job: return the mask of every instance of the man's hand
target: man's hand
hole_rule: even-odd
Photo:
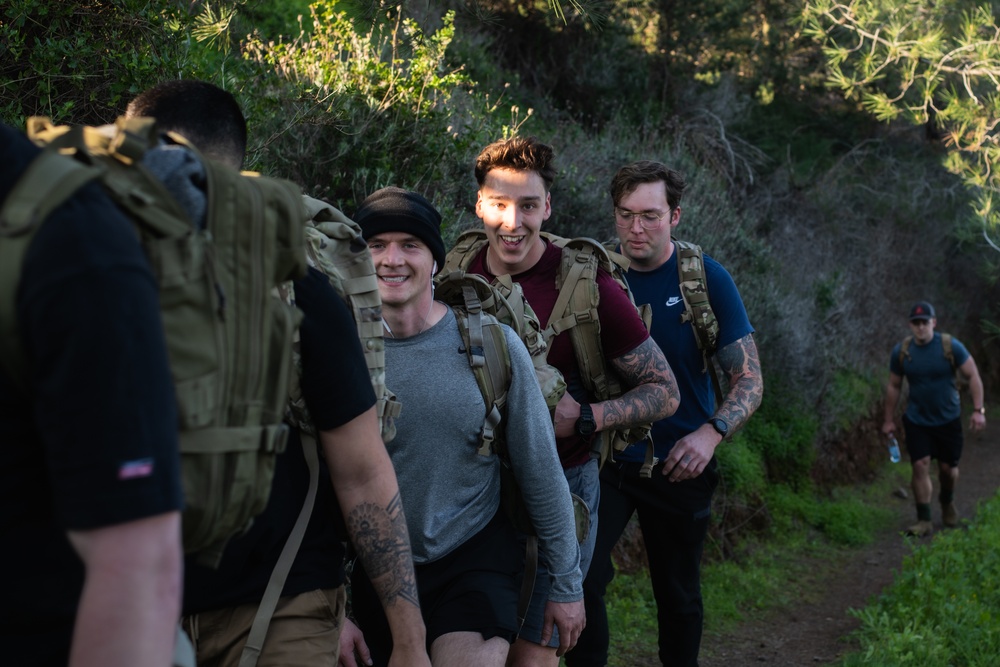
[[[363,632],[349,619],[345,618],[344,624],[339,639],[340,651],[338,663],[339,667],[359,667],[359,657],[361,665],[372,665],[371,653],[364,639]]]
[[[894,420],[886,420],[883,424],[881,430],[884,436],[888,436],[896,432],[896,425]]]
[[[580,404],[566,391],[559,401],[555,409],[553,424],[556,438],[564,438],[572,436],[576,433],[576,422],[580,416]]]
[[[695,478],[701,474],[710,461],[717,446],[722,441],[722,436],[709,424],[703,424],[700,428],[678,440],[670,451],[663,468],[662,474],[669,477],[669,481],[676,482]]]
[[[970,417],[969,427],[971,431],[975,432],[984,430],[986,426],[986,416],[979,412],[973,412]]]
[[[557,656],[562,656],[575,646],[586,624],[584,604],[582,599],[574,602],[560,603],[549,600],[546,604],[541,639],[541,645],[547,645],[552,636],[553,624],[558,628],[560,644],[556,651]]]

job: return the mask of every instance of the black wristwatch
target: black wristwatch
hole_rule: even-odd
[[[727,422],[722,419],[715,417],[708,419],[707,423],[709,424],[724,438],[728,435],[729,429]]]
[[[580,415],[575,424],[575,430],[578,435],[583,438],[588,439],[593,436],[596,431],[596,424],[591,406],[585,403],[580,403]]]

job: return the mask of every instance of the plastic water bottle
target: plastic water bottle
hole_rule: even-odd
[[[888,445],[890,460],[894,463],[898,463],[901,459],[899,444],[894,434],[889,434],[888,439]]]

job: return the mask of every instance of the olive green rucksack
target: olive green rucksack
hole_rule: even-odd
[[[161,141],[152,119],[119,119],[114,127],[54,127],[46,118],[31,118],[27,135],[45,149],[15,186],[0,215],[0,319],[3,323],[0,356],[13,377],[27,384],[27,370],[14,316],[17,285],[26,248],[48,214],[85,182],[95,179],[132,222],[159,284],[160,304],[177,401],[185,507],[182,523],[185,550],[209,565],[216,565],[229,538],[245,530],[268,503],[276,455],[285,449],[289,427],[282,421],[293,375],[291,343],[301,315],[276,298],[276,286],[305,274],[306,263],[302,230],[307,216],[299,188],[291,182],[241,172],[200,157],[181,136],[169,135],[171,141],[196,154],[207,177],[207,212],[204,228],[192,220],[162,183],[140,163],[144,155]]]
[[[626,391],[605,357],[600,337],[600,323],[597,311],[599,294],[596,280],[599,268],[606,270],[629,297],[647,328],[650,324],[650,308],[636,305],[624,276],[629,263],[626,258],[590,238],[568,239],[543,232],[542,236],[561,249],[562,255],[556,285],[559,293],[550,318],[543,328],[543,337],[547,343],[556,335],[565,331],[569,334],[583,385],[597,401],[620,397]],[[646,460],[640,473],[649,477],[654,462],[652,442],[649,436],[651,424],[643,424],[627,428],[604,431],[594,438],[593,450],[601,466],[617,452],[633,443],[645,441],[647,445]],[[488,241],[483,230],[470,230],[460,235],[454,247],[447,255],[444,272],[455,270],[465,271]]]

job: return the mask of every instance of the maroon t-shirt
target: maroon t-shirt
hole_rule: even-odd
[[[649,334],[626,293],[603,268],[598,274],[599,303],[598,308],[602,345],[606,359],[614,359],[633,350],[648,338]],[[529,270],[511,277],[521,285],[526,298],[543,326],[547,325],[558,295],[556,284],[562,254],[562,250],[545,239],[546,249],[539,261]],[[562,373],[577,401],[593,400],[593,396],[582,396],[583,389],[579,379],[580,374],[569,333],[564,331],[549,342],[548,362]],[[590,455],[590,444],[575,435],[567,438],[557,438],[557,447],[563,467],[570,468],[585,463]],[[486,269],[485,256],[488,247],[484,247],[469,267],[469,272],[481,275],[492,281],[496,276]]]

